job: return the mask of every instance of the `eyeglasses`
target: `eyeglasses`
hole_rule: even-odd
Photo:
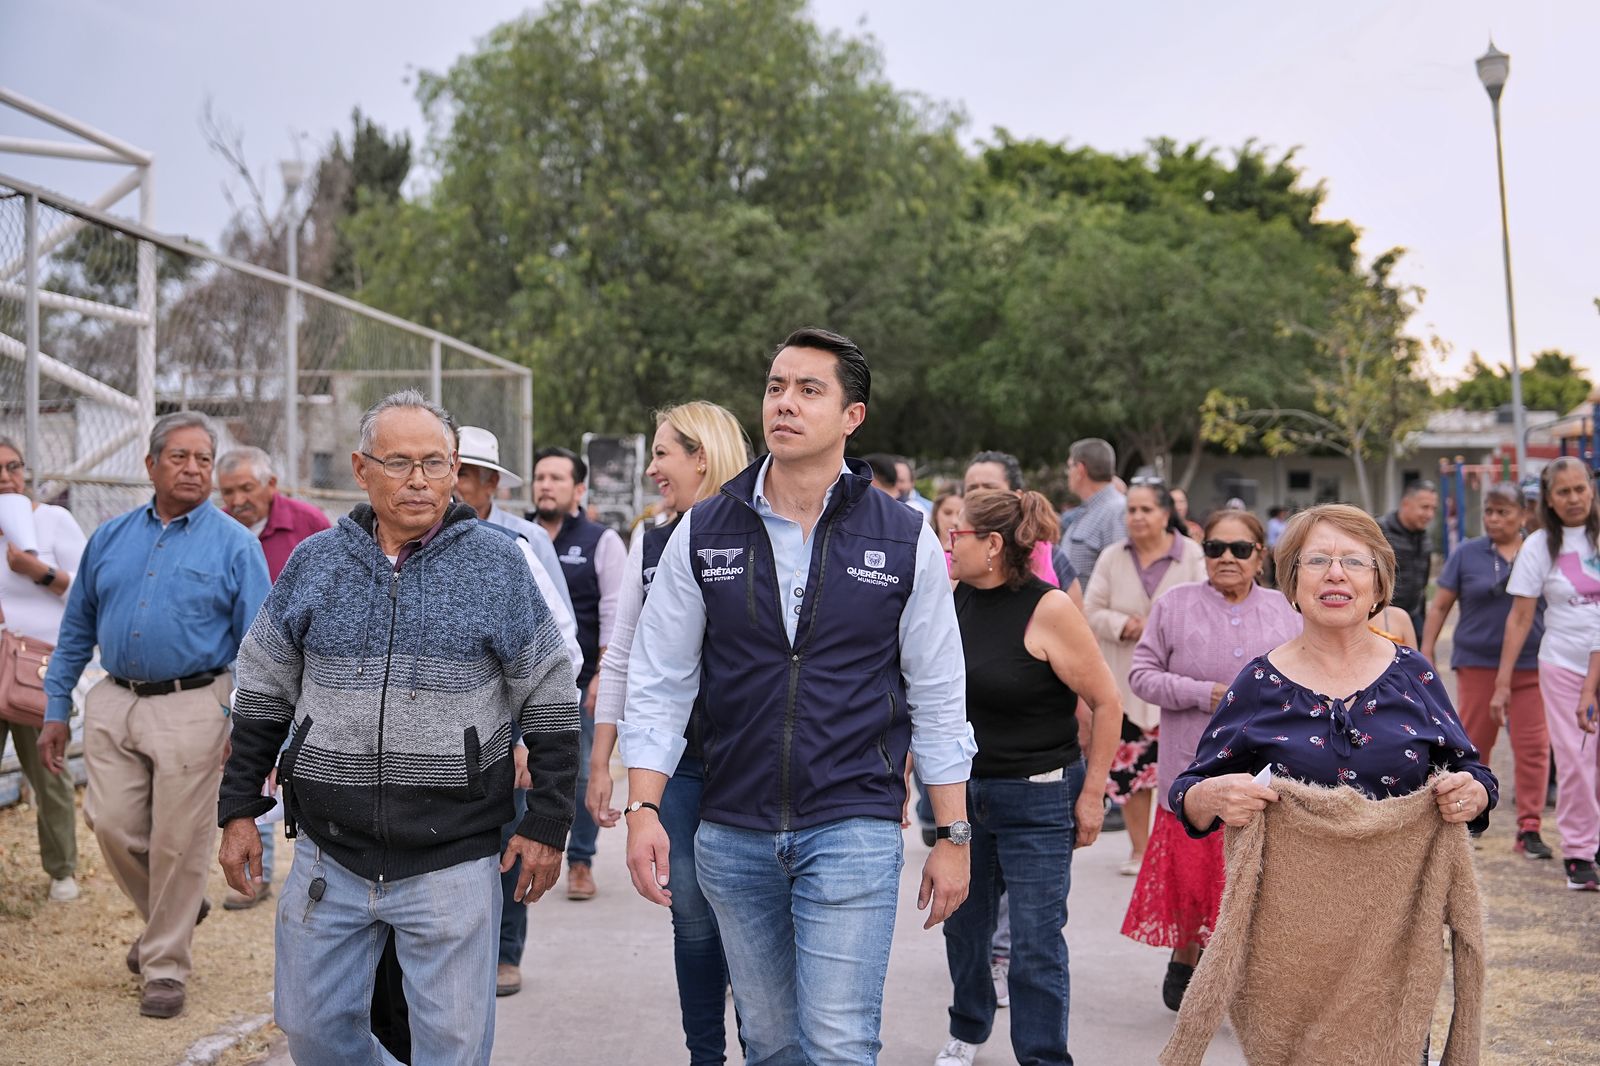
[[[1139,476],[1129,479],[1128,484],[1131,487],[1165,487],[1165,482],[1162,476]]]
[[[1234,558],[1241,560],[1249,559],[1259,548],[1258,544],[1248,541],[1236,541],[1226,542],[1212,539],[1208,539],[1202,542],[1202,546],[1205,556],[1212,559],[1219,559],[1227,552],[1231,552]]]
[[[0,470],[12,475],[17,474],[24,470],[26,466],[25,462],[20,460],[16,460],[0,465]]]
[[[380,459],[376,456],[365,452],[359,452],[363,456],[380,465],[387,476],[394,479],[401,479],[409,477],[414,468],[421,467],[424,476],[432,480],[439,480],[449,476],[454,467],[453,458],[435,457],[418,460],[402,457],[392,457],[388,459]]]
[[[957,537],[961,535],[983,535],[981,530],[974,529],[951,529],[947,531],[947,535],[953,547]]]
[[[1366,556],[1357,555],[1333,556],[1318,553],[1299,555],[1299,565],[1309,571],[1326,571],[1337,561],[1347,575],[1362,575],[1375,572],[1377,568],[1376,560]]]

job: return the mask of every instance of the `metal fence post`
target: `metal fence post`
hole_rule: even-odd
[[[439,337],[435,335],[430,338],[429,359],[429,391],[431,402],[443,406],[442,389],[442,346]]]
[[[300,433],[298,413],[298,318],[299,290],[291,284],[285,292],[284,397],[284,441],[287,490],[292,493],[298,492],[300,484]],[[297,278],[297,227],[291,226],[287,240],[290,279]]]
[[[519,427],[521,431],[521,471],[531,504],[533,494],[534,466],[533,458],[534,450],[532,411],[533,405],[532,370],[523,369],[521,377],[521,409],[519,413]]]
[[[149,240],[140,239],[137,252],[137,303],[139,312],[145,316],[145,322],[139,327],[136,350],[136,399],[139,407],[140,437],[148,437],[155,419],[155,386],[157,291],[156,248]],[[153,185],[150,165],[145,165],[141,170],[139,189],[141,226],[150,227],[154,222]]]
[[[34,483],[36,488],[45,469],[44,458],[40,450],[39,419],[40,411],[39,360],[40,350],[38,197],[29,193],[25,198],[25,342],[26,346],[24,377],[25,405],[25,421],[24,444],[27,460],[35,465]]]

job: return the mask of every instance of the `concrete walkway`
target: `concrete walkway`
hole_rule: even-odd
[[[565,1066],[669,1066],[686,1061],[672,966],[672,927],[667,913],[635,895],[622,860],[622,832],[603,830],[595,869],[600,895],[578,904],[556,894],[534,905],[530,915],[521,993],[499,1000],[494,1066],[559,1063]],[[1172,1029],[1173,1013],[1161,1004],[1161,979],[1166,970],[1167,952],[1134,943],[1118,933],[1134,879],[1116,873],[1128,847],[1126,833],[1113,833],[1075,857],[1067,937],[1072,953],[1071,1051],[1079,1064],[1125,1066],[1153,1063]],[[929,1066],[945,1041],[950,982],[944,959],[944,937],[936,930],[924,933],[915,898],[926,850],[915,830],[906,833],[906,867],[901,882],[901,907],[884,999],[882,1066]],[[1009,1011],[1000,1010],[994,1035],[978,1056],[980,1066],[1015,1066],[1007,1025]],[[1245,1062],[1225,1025],[1205,1061],[1230,1066]],[[731,1006],[728,1012],[729,1061],[740,1062]],[[270,1061],[277,1066],[291,1063],[281,1049]]]

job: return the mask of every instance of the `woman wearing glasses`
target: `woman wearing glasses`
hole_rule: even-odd
[[[1122,743],[1114,759],[1107,795],[1122,806],[1131,844],[1131,855],[1121,868],[1123,875],[1136,875],[1143,860],[1150,829],[1152,798],[1157,779],[1159,708],[1139,698],[1127,684],[1134,648],[1142,635],[1153,601],[1175,585],[1203,580],[1206,576],[1201,546],[1184,535],[1169,491],[1160,481],[1136,479],[1127,491],[1125,521],[1128,538],[1110,544],[1099,556],[1085,594],[1084,612],[1119,688],[1123,708]]]
[[[1386,605],[1393,586],[1394,555],[1375,520],[1355,507],[1334,504],[1311,508],[1292,519],[1278,547],[1277,560],[1291,604],[1302,616],[1302,634],[1248,663],[1234,681],[1198,746],[1194,763],[1171,784],[1168,799],[1192,836],[1200,836],[1226,825],[1245,825],[1277,795],[1251,777],[1269,765],[1274,774],[1328,787],[1345,783],[1375,798],[1413,793],[1439,771],[1434,787],[1442,816],[1449,822],[1470,822],[1485,814],[1498,798],[1496,778],[1481,762],[1430,663],[1422,655],[1371,632],[1366,623]]]
[[[1253,776],[1270,767],[1271,775],[1327,787],[1348,786],[1375,800],[1431,790],[1438,815],[1445,823],[1484,826],[1499,793],[1496,778],[1480,761],[1430,663],[1418,653],[1371,632],[1367,623],[1386,606],[1394,586],[1395,556],[1376,521],[1358,508],[1336,504],[1314,507],[1292,518],[1277,547],[1276,560],[1284,591],[1304,622],[1301,634],[1249,662],[1234,681],[1200,741],[1194,763],[1170,785],[1168,801],[1190,835],[1201,838],[1223,826],[1248,826],[1279,794]],[[1284,1002],[1307,1003],[1304,1037],[1312,1045],[1349,1019],[1317,1018],[1314,1004],[1331,1001],[1322,988],[1283,987]],[[1397,1025],[1407,997],[1396,993],[1375,998],[1360,1024],[1369,1031]],[[1361,893],[1360,870],[1327,869],[1317,872]],[[1410,900],[1371,899],[1372,908],[1409,908]],[[1431,1002],[1433,990],[1411,989]],[[1308,978],[1320,968],[1309,959]]]
[[[62,507],[34,502],[26,494],[26,463],[16,443],[0,436],[0,494],[15,494],[30,514],[32,550],[21,547],[24,531],[0,528],[0,552],[5,562],[0,568],[0,614],[5,628],[37,649],[40,644],[55,645],[65,610],[65,598],[86,546],[86,537],[71,514]],[[37,748],[39,728],[0,720],[0,749],[4,748],[9,731],[21,767],[36,795],[36,818],[42,865],[51,880],[49,899],[65,903],[77,899],[74,788],[71,774],[49,774],[39,759]]]
[[[1160,708],[1157,809],[1150,841],[1122,927],[1123,934],[1143,943],[1172,949],[1162,999],[1171,1010],[1178,1010],[1194,968],[1215,927],[1225,882],[1221,835],[1195,840],[1185,834],[1165,795],[1173,780],[1193,761],[1200,738],[1243,664],[1298,635],[1300,619],[1283,594],[1255,583],[1264,563],[1264,530],[1258,518],[1244,510],[1215,511],[1202,530],[1207,580],[1174,587],[1154,603],[1132,660],[1128,683],[1135,695]]]
[[[1064,929],[1073,850],[1094,843],[1103,820],[1103,793],[1121,719],[1116,686],[1097,651],[1091,631],[1065,594],[1031,573],[1030,557],[1036,544],[1055,541],[1059,524],[1050,502],[1034,491],[978,490],[966,496],[960,527],[951,531],[955,600],[966,664],[967,710],[978,745],[966,796],[971,826],[971,880],[968,898],[944,924],[946,950],[953,986],[949,1041],[935,1061],[936,1066],[967,1065],[991,1033],[998,1004],[990,956],[1002,890],[1009,900],[1011,951],[1009,978],[1011,1042],[1019,1063],[1066,1063],[1070,988]],[[1077,712],[1080,697],[1089,709],[1090,737],[1080,738]]]

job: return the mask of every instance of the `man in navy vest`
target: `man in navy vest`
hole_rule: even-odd
[[[577,680],[584,695],[581,705],[581,748],[577,796],[585,796],[588,784],[588,765],[594,735],[594,709],[599,667],[615,618],[627,553],[618,533],[588,518],[583,509],[588,465],[568,449],[551,447],[539,451],[535,457],[533,493],[537,520],[553,541],[570,596],[585,662]],[[586,901],[597,893],[591,869],[599,830],[583,803],[579,801],[567,847],[567,898]]]
[[[699,880],[719,922],[749,1064],[828,1066],[876,1061],[884,980],[893,932],[902,852],[901,822],[908,748],[928,785],[939,830],[923,872],[918,907],[930,910],[924,929],[944,921],[966,897],[969,874],[964,790],[976,744],[966,718],[963,653],[941,547],[925,521],[890,495],[872,490],[867,464],[843,458],[848,439],[865,418],[871,371],[855,343],[829,331],[803,328],[780,346],[766,379],[763,421],[768,454],[682,517],[659,562],[630,658],[628,704],[618,730],[629,775],[628,864],[636,889],[651,902],[668,905],[672,886],[668,839],[659,819],[664,787],[686,745],[684,731],[697,695],[704,696],[700,740],[706,766],[697,844]]]

